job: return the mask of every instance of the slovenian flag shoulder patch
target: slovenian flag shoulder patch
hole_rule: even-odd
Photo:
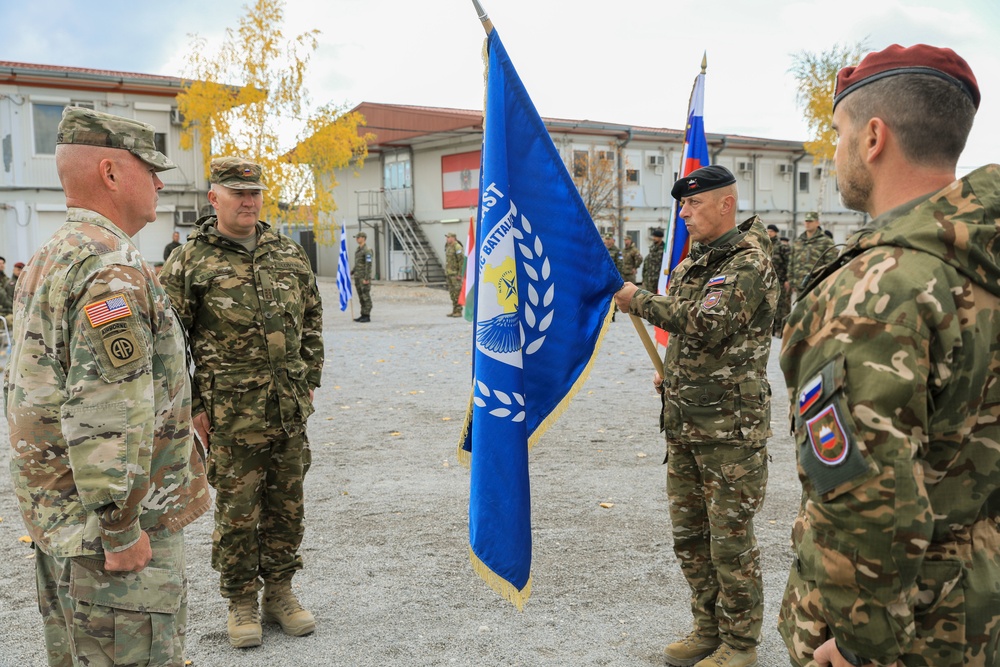
[[[799,415],[802,416],[806,414],[810,408],[814,406],[821,396],[823,392],[823,378],[821,373],[807,383],[799,395]]]

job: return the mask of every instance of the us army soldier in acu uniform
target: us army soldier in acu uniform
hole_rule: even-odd
[[[321,302],[309,261],[302,247],[258,219],[264,191],[260,166],[236,157],[215,158],[211,164],[209,200],[217,215],[201,218],[186,244],[173,251],[160,274],[187,330],[194,363],[194,425],[209,447],[209,480],[216,491],[215,530],[213,534],[212,566],[220,573],[220,594],[229,600],[228,631],[231,644],[237,647],[257,646],[263,641],[257,597],[263,580],[262,618],[277,621],[288,635],[302,636],[315,630],[314,616],[301,606],[291,587],[292,576],[303,566],[298,550],[304,531],[303,480],[312,462],[305,422],[313,411],[312,392],[319,386],[324,357]]]
[[[996,666],[1000,660],[1000,333],[1000,165],[987,165],[956,181],[955,173],[981,97],[970,65],[949,48],[893,45],[841,70],[837,77],[832,127],[840,134],[834,160],[843,205],[870,214],[871,223],[851,237],[835,264],[816,276],[793,308],[786,326],[781,365],[789,390],[803,496],[792,534],[794,556],[778,624],[795,665]]]
[[[664,397],[661,422],[668,444],[668,491],[675,552],[690,588],[694,630],[665,649],[668,664],[686,667],[749,667],[757,665],[756,653],[763,617],[762,573],[752,520],[764,498],[767,475],[766,438],[770,436],[770,390],[766,372],[779,285],[771,265],[771,245],[762,222],[755,216],[736,226],[737,188],[733,174],[719,165],[700,168],[676,182],[670,193],[683,205],[680,212],[694,244],[689,256],[673,270],[666,295],[657,296],[628,282],[615,296],[619,309],[639,316],[672,334],[663,363],[667,378],[654,377],[654,384]]]
[[[156,218],[157,191],[164,187],[157,173],[175,165],[155,149],[152,125],[76,107],[67,107],[59,124],[55,157],[68,208],[66,223],[39,249],[19,278],[15,292],[14,345],[3,387],[12,448],[10,468],[20,508],[34,547],[38,596],[50,666],[182,665],[187,609],[183,527],[205,512],[210,504],[202,453],[195,448],[191,428],[191,392],[186,370],[183,332],[155,275],[130,238]]]

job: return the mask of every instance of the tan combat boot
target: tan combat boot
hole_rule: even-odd
[[[703,634],[698,630],[694,630],[682,639],[667,646],[665,650],[667,662],[675,667],[691,667],[714,652],[722,643],[718,636],[711,636]]]
[[[697,663],[694,667],[758,667],[757,655],[755,647],[740,650],[723,643],[716,651],[706,658]]]
[[[311,633],[315,630],[316,624],[313,615],[302,607],[292,590],[290,581],[276,583],[264,582],[262,613],[265,621],[277,622],[285,633],[294,636],[303,636]]]
[[[229,639],[232,646],[238,648],[245,648],[259,646],[262,642],[262,630],[259,613],[257,595],[251,594],[230,599],[227,624]]]

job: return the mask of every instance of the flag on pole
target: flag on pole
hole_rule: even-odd
[[[623,282],[552,140],[511,63],[495,29],[488,35],[488,70],[478,223],[473,256],[476,290],[473,329],[473,377],[470,407],[463,430],[460,456],[471,463],[470,502],[470,555],[475,571],[497,592],[520,608],[530,594],[531,539],[528,452],[584,382],[603,333],[610,321],[612,298]]]
[[[461,292],[459,296],[459,304],[464,307],[463,314],[465,319],[470,322],[474,320],[475,288],[475,247],[475,216],[470,216],[469,225],[465,247],[466,253],[465,268]]]
[[[696,77],[690,98],[680,172],[680,177],[686,176],[693,171],[709,164],[708,148],[704,128],[704,94],[707,59],[703,57],[701,72]],[[680,217],[680,203],[675,202],[665,244],[657,292],[665,295],[670,272],[687,256],[690,248],[690,241],[686,225]],[[668,333],[656,327],[655,331],[656,341],[665,347],[668,339]]]
[[[342,222],[340,238],[340,250],[338,259],[337,280],[340,310],[345,312],[348,307],[349,302],[353,295],[349,259],[347,248],[345,223]]]

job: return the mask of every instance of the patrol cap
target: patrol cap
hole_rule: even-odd
[[[445,234],[446,238],[456,238],[457,240],[457,236],[456,233],[450,232],[449,232]]]
[[[664,238],[664,230],[661,228],[654,228],[650,230],[649,235],[652,238],[660,238],[660,239]]]
[[[765,228],[769,231],[774,231],[775,233],[779,233],[779,230],[777,226],[773,224],[770,224]]]
[[[677,200],[697,194],[717,189],[735,183],[737,179],[728,169],[720,165],[711,165],[697,169],[684,177],[677,180],[671,190],[672,197]]]
[[[367,239],[367,235],[366,232],[362,231],[358,233],[354,236],[355,239],[359,238],[363,238]]]
[[[268,189],[261,183],[262,168],[258,165],[242,158],[234,157],[220,157],[212,159],[210,167],[210,183],[217,184],[236,190],[259,190],[264,191]]]
[[[151,125],[135,120],[74,106],[68,106],[63,109],[62,117],[57,129],[57,144],[73,144],[115,148],[128,151],[159,172],[177,167],[168,157],[156,149],[154,140],[155,128]]]
[[[804,219],[806,222],[817,221],[819,220],[819,216],[817,212],[813,211],[806,213]]]
[[[835,90],[834,107],[849,94],[866,85],[890,76],[906,74],[925,74],[937,77],[952,84],[968,96],[978,111],[980,100],[980,93],[976,79],[968,63],[951,49],[920,44],[909,47],[894,44],[881,51],[870,53],[856,66],[845,67],[838,72]]]

